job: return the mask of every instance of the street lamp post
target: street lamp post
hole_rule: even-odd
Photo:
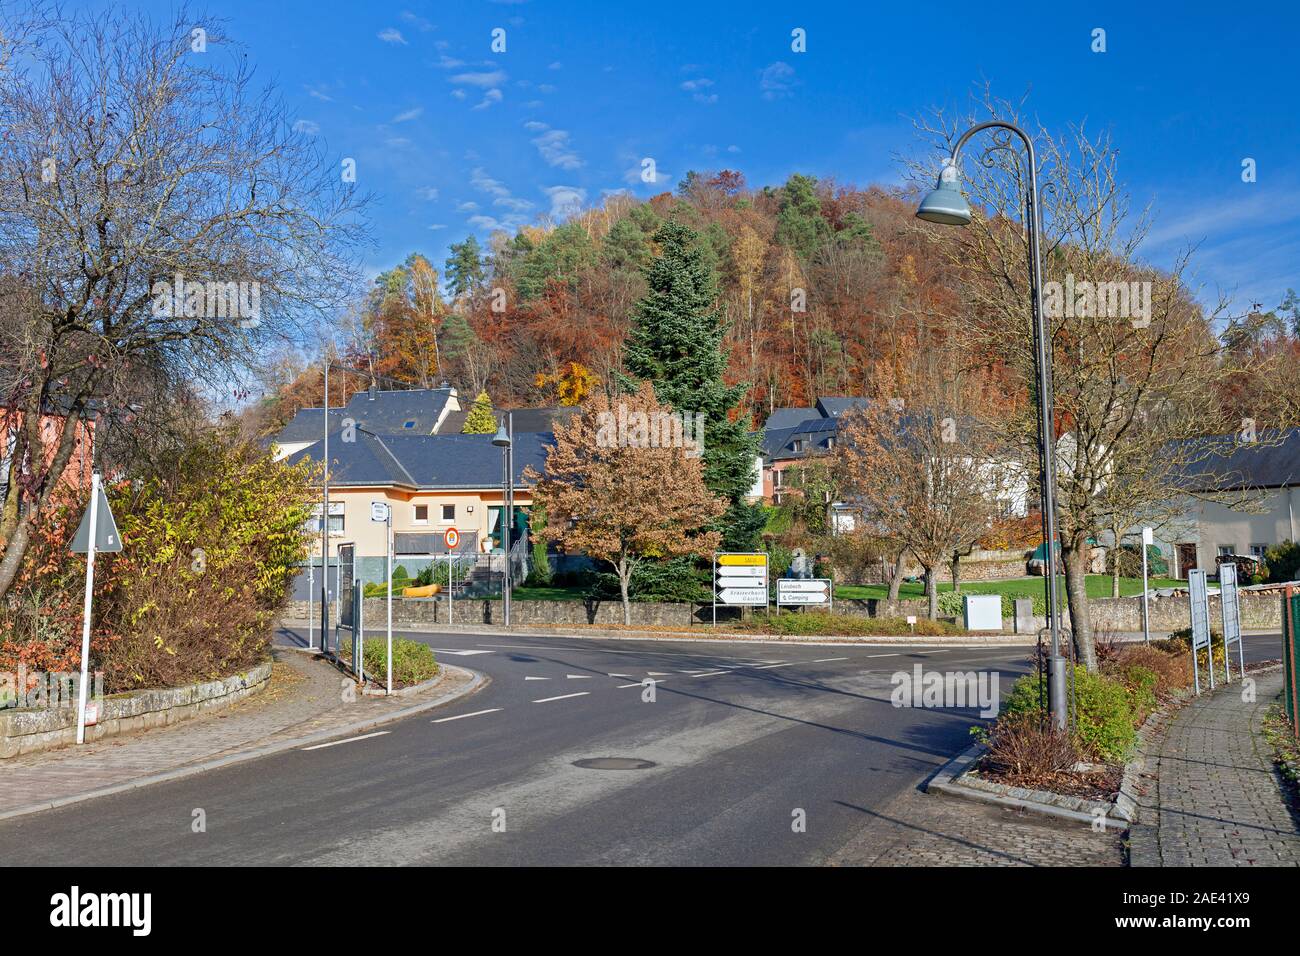
[[[503,622],[506,627],[510,626],[511,608],[510,592],[511,588],[511,574],[510,557],[513,517],[513,430],[512,413],[508,412],[505,419],[492,440],[492,444],[503,449],[504,472],[502,518],[503,571],[502,588]]]
[[[1028,153],[1029,188],[1026,198],[1025,221],[1028,234],[1031,296],[1037,380],[1038,433],[1042,519],[1045,553],[1045,585],[1051,644],[1049,699],[1054,722],[1059,729],[1065,729],[1067,714],[1066,685],[1066,661],[1061,652],[1060,623],[1056,574],[1055,458],[1050,340],[1042,303],[1040,240],[1041,218],[1036,153],[1032,139],[1016,125],[1001,121],[989,121],[972,126],[958,139],[934,189],[922,201],[915,215],[922,220],[948,225],[968,225],[971,220],[970,208],[959,186],[958,158],[963,145],[975,134],[986,129],[1004,130],[1020,138]]]
[[[324,462],[321,545],[322,555],[322,566],[321,635],[321,649],[323,654],[328,654],[330,650],[328,639],[329,609],[328,587],[329,523],[329,373],[330,363],[327,355],[324,368],[324,408],[323,412],[324,426],[324,441],[323,456]]]

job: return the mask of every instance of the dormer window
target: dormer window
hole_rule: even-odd
[[[404,423],[403,427],[406,429],[413,429],[416,424],[415,420],[409,420]]]

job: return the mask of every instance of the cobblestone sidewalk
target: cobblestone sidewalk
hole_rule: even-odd
[[[347,733],[356,724],[379,723],[411,710],[433,706],[445,698],[474,690],[478,679],[472,672],[448,666],[437,686],[410,696],[343,698],[344,676],[328,663],[297,651],[277,649],[269,687],[229,708],[171,726],[110,738],[85,745],[26,755],[0,761],[0,818],[32,809],[72,802],[107,789],[135,786],[161,774],[181,774],[208,763],[286,745],[307,736]]]
[[[875,818],[852,841],[827,862],[832,865],[889,866],[1088,866],[1122,866],[1123,858],[1120,836],[1113,831],[1096,832],[1086,825],[945,795],[908,790],[879,810],[861,809]]]
[[[1262,720],[1282,688],[1281,670],[1253,674],[1256,684],[1254,701],[1243,701],[1240,682],[1206,693],[1174,713],[1146,757],[1147,794],[1139,797],[1140,823],[1131,830],[1130,840],[1131,863],[1135,866],[1300,866],[1300,835],[1290,793],[1274,768],[1272,747],[1262,734]]]

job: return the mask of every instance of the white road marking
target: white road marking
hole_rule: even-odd
[[[727,670],[719,670],[715,671],[695,674],[691,676],[698,678],[715,676],[718,675],[731,673]]]
[[[552,679],[548,677],[526,676],[524,681],[539,680],[547,680]]]
[[[566,679],[591,679],[591,675],[582,675],[566,674]]]
[[[430,648],[437,653],[449,654],[457,656],[470,656],[494,653],[490,650],[478,650],[472,649],[468,650],[452,649]]]
[[[651,677],[667,676],[671,676],[671,672],[652,672],[646,671],[647,675]]]
[[[880,658],[887,657],[900,656],[900,653],[890,653],[886,654],[865,655],[869,658]]]
[[[644,686],[644,681],[641,681],[622,685],[617,685],[617,689],[621,689],[631,687],[639,687]],[[650,678],[652,683],[656,684],[664,682],[667,678]]]
[[[541,699],[535,700],[532,702],[537,704],[572,698],[575,697],[588,695],[591,692],[579,692],[576,693]]]
[[[432,723],[438,723],[458,720],[460,719],[478,716],[500,711],[502,708],[493,708],[475,712],[433,720]]]
[[[308,751],[327,748],[342,744],[368,739],[388,734],[388,731],[381,731],[327,743],[301,748],[304,751]]]
[[[767,669],[785,666],[791,666],[802,662],[794,661],[792,662],[774,663],[755,666],[753,669]]]
[[[815,659],[810,662],[816,663],[827,662],[850,660],[846,657],[839,657],[835,658]]]
[[[618,673],[611,673],[606,676],[613,678],[629,679],[631,675]]]

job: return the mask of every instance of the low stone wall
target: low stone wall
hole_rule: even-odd
[[[515,600],[512,604],[512,623],[522,625],[623,624],[621,601],[551,601]],[[658,602],[633,602],[630,606],[631,624],[643,626],[675,626],[710,623],[713,618],[713,605]],[[398,625],[448,624],[448,602],[437,598],[395,598],[393,602],[393,622]],[[455,600],[453,624],[502,624],[502,603],[498,600]],[[835,613],[875,618],[886,613],[884,600],[836,600]],[[368,632],[383,627],[386,620],[386,598],[365,599],[364,615]],[[925,616],[929,605],[925,600],[899,600],[897,614]],[[284,614],[288,619],[307,620],[308,601],[289,602]],[[734,620],[740,615],[740,609],[718,606],[718,621]],[[319,615],[319,602],[313,609]]]
[[[1090,602],[1092,622],[1095,630],[1138,631],[1142,630],[1142,597],[1094,599]],[[1280,630],[1282,625],[1282,602],[1280,592],[1273,591],[1259,592],[1242,591],[1239,595],[1242,630]],[[1152,631],[1172,631],[1190,626],[1190,600],[1187,594],[1162,597],[1153,596],[1149,598],[1150,627]],[[1221,628],[1222,619],[1219,595],[1209,595],[1209,617],[1212,628]]]
[[[94,741],[106,737],[176,723],[208,711],[225,708],[263,688],[271,674],[272,664],[268,661],[246,672],[223,679],[180,687],[139,691],[104,697],[99,703],[98,722],[86,728],[86,741]],[[8,758],[22,754],[76,743],[77,707],[75,703],[39,709],[0,710],[0,758]]]

